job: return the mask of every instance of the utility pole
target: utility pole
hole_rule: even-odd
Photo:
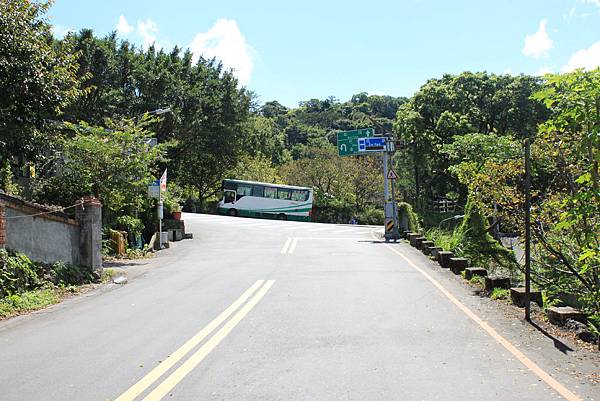
[[[530,191],[531,183],[530,150],[530,140],[526,138],[524,142],[525,148],[525,194],[526,198],[525,203],[525,319],[530,322],[531,321],[530,312],[531,288],[530,276],[531,272],[530,259],[530,244],[531,240],[530,225],[531,196]]]

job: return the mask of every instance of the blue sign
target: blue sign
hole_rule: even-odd
[[[367,137],[365,138],[358,138],[358,148],[359,152],[380,152],[386,150],[386,137]]]
[[[157,200],[160,196],[160,180],[152,180],[148,186],[148,197],[153,198],[157,198]]]

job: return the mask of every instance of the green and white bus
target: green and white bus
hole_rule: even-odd
[[[313,192],[312,188],[238,180],[227,179],[222,182],[223,197],[218,206],[218,212],[225,215],[278,219],[283,220],[312,221]]]

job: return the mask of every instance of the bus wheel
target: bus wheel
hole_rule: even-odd
[[[281,213],[282,214],[277,215],[277,220],[287,220],[287,216],[285,214]]]
[[[229,209],[228,214],[230,216],[237,217],[238,215],[238,213],[236,209]]]

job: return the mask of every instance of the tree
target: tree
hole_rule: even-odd
[[[221,63],[200,59],[190,72],[184,94],[186,100],[179,113],[180,121],[176,135],[179,145],[172,153],[175,176],[180,185],[196,188],[200,202],[215,194],[225,173],[236,165],[242,153],[245,133],[243,125],[248,117],[250,99],[245,90],[237,88],[237,81],[230,71],[223,71]]]
[[[92,126],[84,122],[77,124],[65,123],[66,134],[60,139],[60,153],[56,154],[52,164],[37,180],[36,185],[37,189],[36,194],[39,199],[54,200],[62,204],[73,204],[83,196],[92,195],[100,199],[103,204],[103,216],[105,221],[110,222],[120,215],[129,214],[138,209],[143,209],[148,206],[147,189],[149,182],[155,178],[157,171],[157,164],[165,161],[166,149],[171,144],[162,144],[152,147],[144,140],[152,135],[146,128],[155,121],[146,114],[138,124],[132,120],[121,120],[117,122],[106,120],[105,126]]]
[[[0,0],[0,94],[0,157],[3,165],[7,166],[9,155],[18,159],[20,165],[26,159],[30,160],[48,146],[44,138],[45,130],[81,92],[79,82],[76,75],[77,67],[76,60],[77,56],[69,42],[55,43],[52,38],[51,27],[45,16],[51,3],[25,0]]]
[[[241,157],[235,168],[228,173],[228,177],[234,179],[272,183],[282,183],[277,171],[270,160],[264,156],[257,156],[253,157],[245,155]]]
[[[598,331],[600,327],[600,229],[600,68],[590,72],[578,71],[566,74],[549,76],[543,89],[536,93],[533,97],[544,102],[552,111],[551,117],[541,125],[533,150],[538,168],[554,177],[545,188],[537,188],[538,193],[535,201],[533,233],[540,246],[540,256],[536,262],[540,279],[547,283],[547,288],[555,293],[567,292],[578,295]]]
[[[508,75],[466,72],[459,75],[445,75],[440,79],[429,80],[410,100],[399,108],[393,132],[406,144],[403,154],[412,158],[414,192],[417,200],[424,196],[429,198],[452,191],[461,192],[461,185],[448,174],[449,160],[440,150],[443,145],[452,143],[454,136],[475,132],[501,136],[510,135],[520,139],[534,135],[536,125],[546,119],[548,111],[541,101],[529,98],[541,85],[539,78],[524,76],[513,77]]]

